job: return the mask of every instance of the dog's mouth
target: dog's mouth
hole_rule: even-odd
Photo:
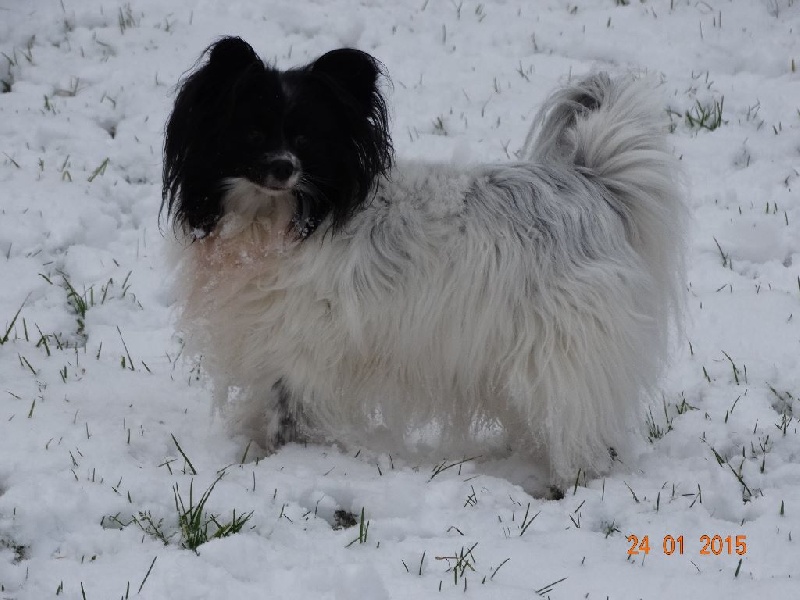
[[[281,196],[294,191],[298,184],[300,177],[298,173],[285,180],[278,180],[268,174],[249,174],[237,181],[246,182],[250,185],[252,190],[260,194],[268,196]]]
[[[299,179],[299,174],[293,174],[289,179],[281,181],[276,179],[269,175],[260,182],[253,181],[267,193],[284,193],[294,189]]]

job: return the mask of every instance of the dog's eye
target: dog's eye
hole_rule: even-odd
[[[252,131],[246,135],[246,140],[249,146],[255,147],[259,147],[264,144],[265,138],[263,134],[259,131]]]

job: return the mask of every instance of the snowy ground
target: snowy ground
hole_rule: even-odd
[[[484,0],[172,1],[0,0],[0,343],[0,599],[87,598],[413,598],[444,597],[589,599],[798,597],[800,580],[800,0]],[[640,458],[600,479],[577,478],[560,501],[532,497],[522,488],[528,467],[511,459],[490,463],[435,456],[418,464],[326,446],[291,446],[257,463],[209,417],[209,392],[193,361],[181,359],[173,330],[158,221],[162,132],[176,83],[208,43],[221,34],[239,34],[281,67],[297,65],[340,45],[358,46],[383,60],[395,84],[389,95],[398,155],[457,160],[506,160],[520,147],[536,106],[561,81],[594,68],[646,70],[660,75],[672,118],[674,148],[687,168],[694,221],[690,247],[689,312],[686,334],[663,384],[663,401],[654,408]],[[204,508],[222,523],[253,511],[241,532],[189,550],[182,547],[175,498],[194,505],[223,471]],[[370,528],[333,529],[337,509],[360,516],[362,507]],[[631,535],[649,539],[650,552],[628,556]],[[683,536],[683,549],[666,556],[662,541]],[[687,112],[713,129],[693,126]]]

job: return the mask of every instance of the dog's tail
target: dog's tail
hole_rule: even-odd
[[[522,150],[524,160],[540,163],[556,162],[573,167],[608,190],[607,199],[625,222],[629,242],[645,262],[664,301],[665,316],[679,317],[684,287],[684,241],[686,237],[687,219],[680,166],[667,144],[666,113],[650,80],[630,77],[613,79],[603,72],[568,85],[551,96],[541,110]]]

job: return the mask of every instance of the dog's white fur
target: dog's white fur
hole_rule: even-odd
[[[283,409],[304,416],[312,430],[341,440],[360,439],[377,426],[402,438],[415,429],[435,423],[445,448],[480,437],[480,431],[500,427],[513,447],[546,451],[555,481],[573,478],[579,467],[594,473],[608,468],[612,452],[624,452],[642,417],[643,398],[652,390],[666,358],[668,334],[682,297],[685,218],[677,164],[666,145],[661,109],[647,82],[598,75],[568,86],[548,100],[524,149],[521,163],[467,167],[403,162],[378,183],[375,199],[336,233],[322,229],[301,243],[286,235],[294,203],[290,194],[264,194],[251,184],[234,182],[223,219],[213,234],[182,248],[179,266],[180,323],[192,351],[202,353],[220,405],[233,404],[236,426],[269,448]],[[587,96],[599,99],[599,107],[580,106]],[[278,380],[290,396],[282,401],[275,385]]]

